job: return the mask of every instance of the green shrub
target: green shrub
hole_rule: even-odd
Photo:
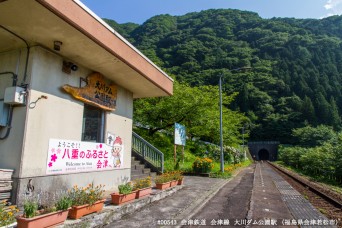
[[[209,158],[196,158],[196,159],[193,164],[193,171],[196,173],[209,173],[214,166],[213,164],[213,160]]]
[[[76,185],[71,189],[68,192],[68,196],[72,201],[72,206],[78,206],[87,204],[92,205],[96,202],[103,199],[103,196],[104,190],[101,189],[105,186],[103,185],[99,185],[95,186],[92,182],[92,184],[90,184],[86,187],[79,187]]]
[[[145,178],[135,179],[133,182],[133,188],[134,190],[138,189],[142,189],[146,188],[151,187],[152,181],[151,183],[151,178],[150,176]]]
[[[31,218],[37,215],[38,205],[38,203],[36,201],[32,200],[28,200],[24,202],[24,217],[27,218]]]
[[[55,204],[56,210],[66,210],[72,206],[72,202],[71,198],[67,197],[68,196],[64,196],[60,198]]]
[[[132,184],[130,183],[132,182],[127,182],[129,183],[119,185],[118,187],[119,191],[119,194],[128,194],[132,192],[133,188]]]

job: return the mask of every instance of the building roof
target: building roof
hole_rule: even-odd
[[[117,84],[125,88],[133,93],[134,98],[151,97],[172,95],[173,91],[173,80],[164,72],[126,40],[78,0],[0,0],[0,25],[13,32],[26,40],[30,46],[40,45],[53,51],[70,61],[101,73]],[[9,50],[25,47],[25,43],[15,38],[6,31],[0,28],[0,53]],[[54,51],[54,41],[62,41],[61,51]]]

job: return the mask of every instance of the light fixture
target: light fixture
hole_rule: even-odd
[[[72,70],[73,71],[77,71],[78,70],[78,66],[75,64],[71,62],[65,61],[63,61],[62,71],[65,73],[70,74]]]
[[[63,43],[60,41],[54,41],[54,50],[56,51],[60,51],[61,47]]]

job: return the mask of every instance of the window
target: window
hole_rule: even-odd
[[[104,134],[104,111],[98,108],[86,104],[84,105],[83,122],[82,137],[82,141],[97,142],[103,142]]]

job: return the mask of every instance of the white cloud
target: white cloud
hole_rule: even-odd
[[[329,15],[341,15],[342,13],[342,0],[328,0],[324,6],[325,9],[329,11],[328,14]]]

